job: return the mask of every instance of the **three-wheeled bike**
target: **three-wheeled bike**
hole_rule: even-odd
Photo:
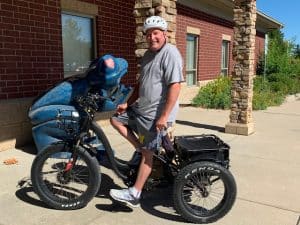
[[[101,174],[99,164],[99,160],[106,156],[111,168],[123,181],[126,186],[133,186],[137,175],[138,164],[130,164],[115,157],[114,152],[104,131],[94,119],[95,113],[114,110],[119,103],[126,101],[131,89],[120,83],[120,79],[127,71],[127,62],[122,59],[106,55],[93,61],[84,76],[66,79],[53,87],[35,100],[29,111],[29,117],[33,125],[32,131],[38,153],[32,164],[31,173],[32,184],[35,191],[42,201],[51,207],[62,210],[78,209],[86,206],[99,190],[101,182]],[[232,207],[236,198],[236,184],[233,176],[229,170],[229,145],[225,143],[215,135],[188,135],[184,136],[175,136],[170,147],[166,149],[159,147],[154,155],[154,172],[147,181],[153,186],[162,182],[168,182],[173,188],[173,200],[176,211],[188,221],[195,223],[210,223],[222,218]],[[102,62],[108,57],[112,57],[117,66],[116,70],[107,70]]]

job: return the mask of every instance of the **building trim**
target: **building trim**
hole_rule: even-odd
[[[187,26],[186,32],[189,34],[200,35],[201,33],[200,29],[195,27]]]
[[[98,13],[98,6],[94,4],[83,2],[76,0],[61,0],[61,7],[62,11],[70,11],[75,12],[86,15],[96,16]]]

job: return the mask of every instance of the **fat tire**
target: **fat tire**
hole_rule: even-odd
[[[31,177],[32,183],[34,190],[41,200],[51,207],[55,209],[62,210],[72,210],[81,208],[86,206],[97,193],[100,187],[101,179],[100,167],[96,158],[91,156],[84,148],[80,147],[77,151],[78,157],[85,162],[88,168],[90,178],[88,182],[88,186],[85,192],[81,194],[78,198],[69,200],[63,200],[55,196],[49,192],[42,179],[41,172],[43,166],[45,162],[51,155],[65,151],[66,146],[63,144],[55,144],[51,145],[37,155],[32,164],[31,171]]]
[[[173,190],[173,196],[174,206],[177,212],[189,222],[202,224],[207,223],[211,223],[216,221],[226,215],[230,210],[235,202],[237,190],[235,181],[233,176],[230,171],[220,165],[216,163],[212,162],[202,161],[204,162],[196,162],[188,165],[181,170],[178,174],[175,179]],[[183,197],[183,187],[192,175],[196,173],[199,168],[207,168],[215,170],[218,174],[221,180],[223,181],[225,190],[223,198],[217,206],[207,215],[200,215],[192,212],[187,206]]]

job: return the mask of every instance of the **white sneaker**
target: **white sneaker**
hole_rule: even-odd
[[[111,189],[110,191],[110,195],[114,200],[125,203],[132,207],[137,208],[135,207],[140,207],[140,200],[139,198],[135,198],[131,192],[131,190],[129,189],[125,189],[119,190],[115,189]]]

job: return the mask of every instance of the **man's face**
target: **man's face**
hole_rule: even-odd
[[[156,51],[160,50],[165,43],[166,39],[166,32],[156,28],[151,29],[147,30],[146,35],[146,39],[149,45],[149,49],[152,51]]]

